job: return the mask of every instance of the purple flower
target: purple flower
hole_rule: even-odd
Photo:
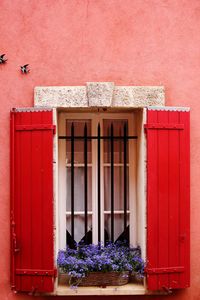
[[[120,272],[127,271],[136,273],[142,277],[144,273],[144,262],[141,257],[141,253],[140,248],[132,248],[122,243],[109,243],[104,246],[100,244],[96,245],[92,244],[88,245],[84,245],[82,244],[77,246],[77,249],[66,248],[66,250],[60,250],[58,254],[57,261],[58,265],[62,271],[69,274],[71,278],[79,279],[86,276],[88,272],[92,272],[99,271],[104,272],[115,271]]]

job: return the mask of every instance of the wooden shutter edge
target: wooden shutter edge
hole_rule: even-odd
[[[181,114],[180,119],[181,122],[184,121],[186,125],[185,128],[185,135],[186,137],[184,141],[184,146],[186,146],[181,149],[182,150],[180,154],[181,155],[185,154],[184,159],[185,157],[184,165],[185,163],[184,170],[184,174],[187,174],[187,179],[185,183],[184,184],[185,189],[184,192],[185,200],[184,205],[180,208],[188,212],[187,218],[182,220],[182,226],[186,221],[186,225],[185,231],[180,233],[181,244],[185,242],[187,242],[186,243],[183,256],[184,256],[184,263],[187,268],[187,272],[184,276],[182,280],[182,284],[181,288],[188,288],[190,285],[190,142],[188,144],[187,140],[190,141],[190,114],[189,112],[187,115]]]
[[[14,210],[14,130],[15,132],[14,127],[15,120],[13,111],[11,111],[10,120],[10,179],[11,177],[10,184],[10,195],[11,199],[10,216],[10,223],[11,221],[10,228],[10,240],[11,250],[10,254],[11,264],[10,274],[11,290],[15,290],[16,287],[15,282],[15,269],[14,250],[14,245],[16,241],[15,229]]]

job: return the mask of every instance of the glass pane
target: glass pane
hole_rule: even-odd
[[[119,210],[123,211],[124,209],[124,167],[122,166],[115,166],[114,169],[114,210]],[[104,201],[105,201],[104,205],[104,209],[107,211],[111,209],[111,169],[109,166],[105,166],[104,169]],[[127,209],[129,209],[128,188],[129,175],[128,172],[128,166],[127,168],[127,187],[126,185],[127,193]]]
[[[75,242],[79,243],[84,237],[85,236],[84,227],[84,215],[75,215],[74,220],[74,238]],[[72,216],[68,215],[66,217],[66,229],[71,235],[71,217]],[[92,215],[88,215],[88,233],[89,237],[90,235],[89,231],[92,229]],[[92,243],[92,239],[91,242],[89,243]]]
[[[111,134],[111,124],[113,124],[113,133],[114,137],[123,137],[124,135],[124,127],[126,123],[126,131],[128,136],[128,124],[127,120],[112,120],[106,119],[104,120],[103,121],[103,132],[104,136],[110,136]],[[114,142],[114,162],[117,163],[123,163],[124,159],[124,142],[123,138],[121,139],[115,139]],[[111,145],[110,140],[104,140],[104,163],[110,163],[110,149]],[[128,162],[128,141],[127,143],[127,164]]]
[[[115,139],[114,141],[113,164],[114,162],[113,173],[114,179],[113,183],[114,197],[114,241],[124,232],[124,204],[125,198],[124,196],[126,188],[127,226],[128,226],[129,222],[129,212],[128,214],[129,206],[129,184],[128,147],[128,141],[126,141],[126,187],[124,185],[124,129],[126,125],[126,131],[128,136],[128,124],[127,120],[104,120],[103,124],[104,136],[111,136],[111,124],[113,124],[113,133],[114,137],[122,137],[122,139]],[[111,177],[111,141],[112,140],[108,139],[104,141],[104,222],[105,228],[108,234],[109,240],[111,237],[111,184],[112,186]]]
[[[74,237],[76,242],[79,242],[83,237],[85,233],[84,230],[85,219],[84,210],[85,209],[84,202],[84,168],[82,167],[75,167],[74,170],[74,179],[75,177],[74,184],[74,212],[75,216],[74,221]],[[67,216],[66,221],[67,219],[66,227],[69,233],[71,234],[71,167],[66,167],[67,173],[67,200],[66,204],[67,212]],[[88,232],[92,227],[92,172],[92,168],[88,166],[88,179],[87,183],[88,197],[87,203],[88,207]]]
[[[91,137],[91,121],[89,120],[67,120],[66,123],[66,134],[67,136],[71,136],[71,132],[72,124],[74,125],[74,137],[78,136],[80,137],[84,137],[84,128],[86,123],[87,129],[87,135]],[[75,164],[80,163],[84,163],[84,139],[76,139],[75,137],[74,144],[74,162]],[[71,142],[70,140],[66,140],[66,161],[67,163],[71,163]],[[88,163],[91,163],[91,140],[88,140],[87,147],[87,155]]]
[[[114,225],[114,241],[116,241],[124,231],[124,219],[123,214],[115,214]],[[105,214],[104,217],[104,219],[105,229],[107,233],[109,238],[108,240],[110,241],[111,231],[111,216],[109,214]],[[127,226],[129,223],[129,213],[127,216]],[[123,239],[120,241],[124,241],[124,237]]]
[[[84,167],[75,167],[74,170],[74,210],[75,212],[80,211],[84,211]],[[87,180],[88,200],[88,211],[92,211],[92,168],[88,166],[87,170],[88,176]],[[67,194],[66,205],[67,211],[71,211],[71,167],[67,167],[66,169],[67,175]]]
[[[66,135],[71,137],[71,128],[73,122],[74,130],[74,138],[75,136],[74,145],[74,204],[74,238],[77,243],[84,237],[85,233],[85,217],[84,213],[85,207],[85,184],[84,161],[84,139],[76,139],[76,136],[84,137],[84,129],[86,123],[87,129],[87,136],[91,135],[91,120],[66,120]],[[71,235],[71,140],[66,140],[66,181],[67,188],[66,207],[66,229]],[[88,198],[87,196],[88,218],[88,232],[92,227],[92,177],[91,154],[91,140],[87,140],[87,164],[88,162],[87,171],[87,190]]]

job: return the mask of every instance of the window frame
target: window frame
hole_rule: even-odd
[[[58,118],[58,135],[64,136],[66,133],[66,120],[78,119],[83,120],[91,120],[91,134],[96,137],[97,133],[97,127],[99,122],[101,127],[103,130],[103,120],[107,119],[120,120],[128,120],[128,135],[136,135],[135,117],[133,112],[102,112],[104,111],[96,112],[64,112],[60,111]],[[66,183],[66,172],[65,168],[66,154],[66,140],[58,140],[58,214],[59,224],[58,249],[62,249],[66,246],[65,242],[66,214],[66,205],[65,207],[67,191],[65,181]],[[136,247],[137,241],[136,222],[137,218],[136,205],[136,154],[137,140],[129,140],[129,192],[129,207],[130,213],[129,217],[130,227],[130,244]],[[92,139],[92,178],[94,179],[92,185],[92,195],[93,203],[92,201],[93,209],[92,223],[93,229],[93,242],[95,245],[98,241],[97,230],[97,189],[97,153],[95,145],[96,141]],[[104,224],[104,196],[101,192],[101,224]],[[104,167],[101,154],[101,190],[104,191],[104,182],[103,177]],[[101,240],[104,241],[104,230],[101,230]],[[103,143],[101,143],[101,153],[103,153]]]

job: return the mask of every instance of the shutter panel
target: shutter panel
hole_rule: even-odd
[[[172,289],[184,288],[189,286],[190,274],[190,243],[189,238],[190,214],[189,197],[190,193],[189,189],[190,173],[189,161],[190,157],[189,142],[189,109],[173,108],[166,108],[159,109],[147,109],[147,122],[146,126],[147,140],[147,266],[146,270],[147,274],[147,284],[149,290]]]
[[[11,284],[13,289],[17,291],[42,292],[52,292],[54,288],[54,277],[55,272],[54,268],[53,239],[53,133],[54,129],[52,117],[52,111],[34,111],[34,108],[27,111],[13,110],[11,113],[11,252]]]

